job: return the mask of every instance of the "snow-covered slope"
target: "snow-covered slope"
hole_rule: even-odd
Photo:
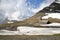
[[[39,24],[42,26],[48,26],[52,28],[55,27],[53,28],[58,27],[56,28],[60,27],[60,23],[51,23],[49,24]],[[54,27],[51,27],[52,26]]]
[[[17,31],[12,31],[4,30],[0,30],[0,35],[48,35],[59,34],[60,32],[60,28],[41,28],[31,27],[23,26],[19,26],[17,29]]]
[[[60,13],[45,13],[49,15],[47,15],[42,17],[42,19],[48,19],[49,17],[54,18],[60,19]]]

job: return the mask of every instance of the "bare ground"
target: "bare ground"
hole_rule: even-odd
[[[29,36],[25,35],[12,35],[8,36],[6,35],[4,36],[0,35],[0,40],[60,40],[60,36],[58,35],[53,35],[55,36],[51,35],[45,35],[47,36],[43,35],[38,35],[34,36],[34,35]]]

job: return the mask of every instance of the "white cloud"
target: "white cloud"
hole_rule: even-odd
[[[10,20],[15,20],[19,21],[23,20],[32,16],[38,11],[42,9],[52,3],[54,0],[46,0],[42,3],[41,3],[40,7],[39,7],[36,9],[35,9],[31,6],[27,6],[27,4],[26,0],[1,0],[0,6],[0,10],[4,10],[5,11],[4,15],[5,13],[5,17],[6,17]]]
[[[27,19],[28,17],[26,16],[30,16],[29,17],[33,14],[32,13],[29,9],[31,8],[27,6],[26,0],[1,0],[0,9],[4,10],[6,13],[3,14],[7,14],[7,18],[10,20],[19,20],[17,21],[21,20],[26,19],[22,17],[25,16]]]

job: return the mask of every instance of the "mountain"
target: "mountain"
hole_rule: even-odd
[[[12,30],[12,28],[15,28],[14,30],[16,29],[16,27],[18,27],[18,26],[34,26],[34,27],[41,27],[40,23],[42,23],[42,17],[47,15],[45,13],[60,13],[60,3],[53,2],[50,6],[46,7],[43,10],[41,10],[35,14],[36,14],[29,18],[22,21],[17,22],[17,21],[14,21],[14,23],[6,23],[6,24],[2,24],[2,25],[0,25],[0,28],[12,27],[10,29]],[[47,24],[48,21],[43,22],[43,23],[46,23]],[[60,19],[57,19],[60,20]],[[51,20],[51,19],[50,20]],[[44,21],[44,20],[43,20]]]
[[[48,13],[60,13],[60,3],[53,2],[50,6],[46,7],[42,10],[39,12]]]

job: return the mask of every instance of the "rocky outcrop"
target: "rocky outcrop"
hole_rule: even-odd
[[[40,12],[47,13],[60,13],[60,4],[58,3],[54,3],[56,2],[53,3],[49,6],[40,11]]]

